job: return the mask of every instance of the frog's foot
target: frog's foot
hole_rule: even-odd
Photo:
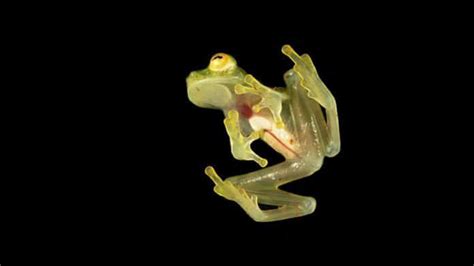
[[[231,151],[234,157],[239,160],[252,160],[258,163],[261,167],[265,167],[269,162],[255,153],[251,148],[251,143],[261,137],[263,133],[262,131],[256,131],[252,132],[249,136],[242,135],[240,125],[239,117],[239,113],[235,110],[228,111],[227,117],[224,122],[227,132],[230,137],[231,145]]]
[[[206,175],[215,183],[214,191],[219,195],[229,200],[235,201],[237,203],[252,217],[260,217],[264,215],[263,211],[262,211],[258,205],[258,200],[257,196],[253,195],[249,195],[246,190],[236,185],[229,181],[223,181],[216,172],[212,166],[208,166],[205,170]]]
[[[205,174],[213,181],[215,185],[214,190],[217,194],[229,200],[231,200],[235,201],[241,196],[243,192],[239,191],[239,189],[229,181],[223,181],[212,166],[209,166],[205,168]]]
[[[321,80],[311,59],[309,55],[305,54],[301,55],[297,54],[294,50],[290,45],[284,45],[282,48],[282,53],[289,57],[293,61],[294,65],[293,69],[300,78],[301,80],[300,84],[307,92],[308,97],[316,101],[322,106],[327,109],[332,108],[334,104],[334,100],[332,95],[328,89],[325,85]]]
[[[278,128],[283,128],[284,124],[281,117],[282,101],[286,99],[286,95],[276,91],[270,88],[265,86],[258,81],[251,75],[247,74],[244,79],[248,86],[237,84],[234,89],[236,94],[243,94],[248,93],[257,95],[261,97],[261,101],[252,107],[253,112],[260,112],[262,109],[267,108],[269,109]]]

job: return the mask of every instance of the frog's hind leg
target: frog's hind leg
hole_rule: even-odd
[[[317,124],[321,126],[319,130],[321,137],[325,143],[325,156],[332,157],[338,154],[340,150],[340,143],[339,126],[336,102],[332,94],[320,78],[312,61],[308,54],[299,55],[288,45],[284,45],[282,48],[282,52],[292,60],[294,64],[293,68],[285,74],[285,81],[288,87],[297,90],[299,94],[304,96],[312,100],[311,108],[313,112],[313,118],[317,120]],[[327,119],[324,119],[322,112],[321,107],[325,108]]]
[[[235,197],[235,193],[232,195],[219,194],[229,199],[236,201],[255,221],[264,222],[274,221],[297,217],[309,214],[315,210],[316,202],[314,198],[296,195],[277,189],[281,185],[311,175],[319,169],[322,163],[315,160],[307,160],[299,159],[286,161],[276,165],[253,172],[228,178],[222,184],[227,187],[231,184],[237,188],[232,191],[241,190],[241,196]],[[205,173],[212,179],[216,181],[220,179],[212,168]],[[257,203],[275,206],[279,208],[268,210],[261,210]],[[216,183],[216,192],[225,190],[219,189],[219,182]],[[253,200],[257,201],[254,204]]]
[[[277,189],[272,189],[252,190],[250,189],[246,191],[257,198],[259,204],[263,204],[271,206],[275,206],[278,208],[263,211],[263,215],[261,215],[261,221],[276,221],[294,217],[304,216],[313,213],[316,208],[316,200],[311,197],[298,195]]]

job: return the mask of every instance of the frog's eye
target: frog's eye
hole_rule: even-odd
[[[210,61],[209,68],[212,71],[221,72],[231,70],[235,68],[236,64],[235,60],[230,56],[226,54],[222,53],[218,53],[213,56]]]

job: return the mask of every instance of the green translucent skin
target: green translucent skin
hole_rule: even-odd
[[[192,72],[187,79],[188,98],[196,105],[204,108],[221,109],[225,115],[224,124],[230,139],[232,155],[239,160],[253,160],[263,168],[253,172],[228,178],[224,181],[219,177],[213,167],[209,166],[204,171],[215,184],[214,191],[223,197],[236,202],[256,221],[263,222],[280,220],[302,216],[314,212],[317,203],[314,198],[294,194],[281,190],[279,186],[313,174],[322,166],[324,157],[332,157],[338,154],[340,147],[340,141],[337,110],[335,99],[319,77],[310,57],[306,54],[300,56],[288,45],[284,45],[281,51],[293,61],[294,66],[284,74],[285,88],[269,88],[259,82],[253,77],[237,66],[235,59],[229,55],[219,53],[212,57],[207,69]],[[285,157],[286,161],[267,167],[267,161],[255,153],[251,148],[251,143],[260,138]],[[276,206],[275,209],[261,210],[258,204]],[[323,114],[322,108],[324,108],[327,119]]]

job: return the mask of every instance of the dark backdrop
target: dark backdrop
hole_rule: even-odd
[[[431,89],[411,77],[421,73],[418,63],[424,59],[425,45],[414,41],[422,31],[399,28],[400,24],[380,23],[353,17],[346,20],[328,19],[300,21],[268,18],[257,21],[242,19],[247,23],[232,23],[189,19],[185,24],[177,15],[171,21],[149,15],[116,16],[98,16],[92,20],[81,18],[59,26],[57,20],[32,30],[40,32],[31,39],[39,45],[31,53],[54,67],[46,68],[48,89],[36,92],[46,99],[36,113],[28,114],[41,122],[34,130],[47,136],[31,142],[41,147],[31,157],[42,159],[35,170],[42,178],[26,178],[20,188],[33,192],[16,212],[27,217],[19,219],[21,227],[30,234],[43,236],[30,244],[37,247],[46,236],[60,243],[84,243],[91,250],[97,252],[135,249],[147,256],[169,249],[204,248],[209,256],[225,250],[244,255],[269,247],[275,251],[306,247],[315,255],[324,255],[328,251],[372,250],[385,251],[384,244],[399,241],[414,246],[431,235],[420,216],[433,206],[424,198],[412,202],[413,197],[425,189],[420,183],[428,177],[417,154],[425,146],[419,141],[430,136],[419,132],[432,115],[416,97]],[[285,186],[288,191],[315,197],[318,203],[315,213],[304,217],[274,223],[255,223],[234,203],[221,198],[212,191],[213,184],[202,172],[207,165],[213,165],[221,176],[226,177],[259,169],[255,163],[233,160],[223,124],[223,115],[220,111],[200,109],[187,100],[185,78],[190,72],[207,66],[209,58],[216,52],[225,52],[234,56],[241,67],[268,86],[283,86],[282,74],[293,65],[279,52],[282,44],[291,44],[297,52],[311,55],[321,77],[335,97],[338,105],[342,148],[338,157],[325,159],[322,169],[312,176]],[[254,148],[272,163],[280,161],[281,157],[262,143],[255,143]],[[46,67],[38,63],[36,70]]]
[[[388,150],[395,148],[391,122],[392,110],[388,110],[392,100],[390,83],[377,84],[385,71],[380,63],[391,57],[391,52],[377,47],[382,40],[367,39],[364,35],[353,36],[349,29],[316,26],[303,29],[255,29],[246,33],[244,29],[207,29],[203,31],[192,27],[155,33],[152,27],[141,28],[137,26],[129,29],[114,28],[97,36],[97,42],[86,49],[83,54],[91,64],[84,68],[86,85],[78,90],[85,102],[80,104],[79,117],[86,117],[83,122],[86,138],[78,140],[80,152],[84,155],[77,181],[83,189],[85,198],[79,199],[76,206],[82,208],[80,219],[92,219],[98,223],[87,227],[99,228],[112,238],[127,236],[135,238],[137,234],[151,237],[191,241],[203,238],[213,238],[222,243],[240,240],[252,242],[274,238],[284,241],[290,239],[339,244],[350,235],[361,236],[382,220],[389,218],[379,197],[392,188],[386,182],[388,172],[398,170],[389,164]],[[284,86],[282,74],[293,65],[280,51],[281,45],[290,43],[297,51],[311,55],[322,78],[335,96],[339,108],[342,151],[337,157],[325,160],[322,169],[312,176],[288,185],[286,190],[317,198],[318,206],[314,214],[305,217],[274,223],[255,223],[237,205],[218,196],[212,191],[213,185],[203,172],[206,165],[213,165],[222,176],[226,177],[259,169],[256,163],[237,161],[231,157],[229,141],[223,123],[223,115],[220,111],[201,109],[191,104],[187,98],[185,80],[190,71],[206,67],[211,56],[218,51],[234,55],[240,66],[269,86]],[[256,143],[254,148],[274,163],[282,158],[262,143]]]

